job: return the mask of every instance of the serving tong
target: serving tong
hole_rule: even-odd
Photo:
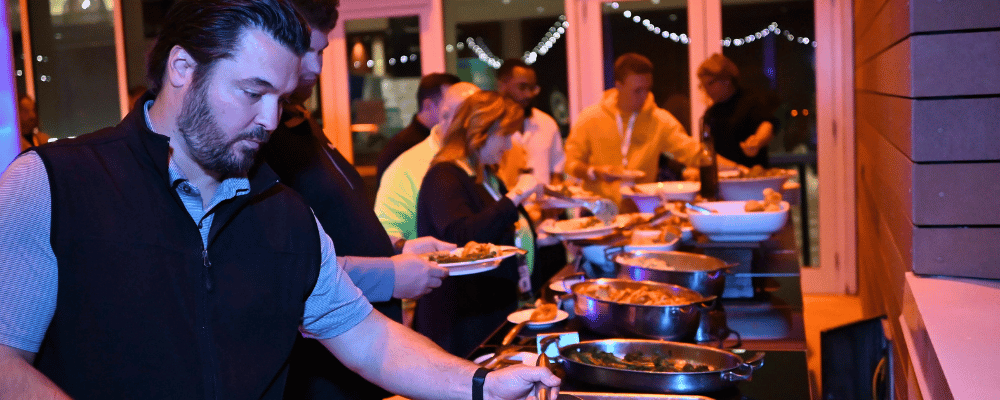
[[[545,195],[565,201],[587,209],[599,220],[606,225],[611,224],[615,219],[619,213],[618,205],[608,199],[600,198],[592,200],[587,200],[570,197],[558,191],[550,189],[546,186],[543,191]]]

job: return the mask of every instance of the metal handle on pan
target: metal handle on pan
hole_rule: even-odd
[[[721,378],[730,382],[744,380],[750,380],[753,372],[763,366],[763,362],[764,352],[758,352],[751,356],[750,360],[745,361],[738,366],[721,374]]]
[[[613,263],[614,261],[614,257],[618,254],[624,252],[624,245],[619,246],[609,247],[604,250],[604,255],[606,260]]]
[[[709,310],[713,308],[717,299],[717,296],[713,295],[704,298],[696,302],[692,303],[702,311]]]
[[[540,353],[536,365],[549,368],[549,358],[546,354],[547,348],[554,343],[557,343],[559,339],[559,335],[551,335],[542,339],[540,343]],[[548,400],[552,389],[540,382],[535,384],[535,397],[539,400]]]

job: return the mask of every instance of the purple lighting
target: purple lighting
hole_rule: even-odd
[[[13,53],[7,7],[0,7],[0,30],[2,37],[0,44],[6,49],[0,52],[0,76],[5,77],[0,79],[0,169],[5,169],[19,152],[17,113],[17,100],[13,67]]]

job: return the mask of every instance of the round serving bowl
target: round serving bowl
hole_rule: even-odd
[[[623,186],[621,192],[623,197],[631,199],[636,205],[640,212],[647,212],[651,213],[664,201],[693,201],[700,189],[700,183],[687,181],[665,181],[633,185],[634,187]]]
[[[750,200],[764,200],[763,190],[769,188],[781,194],[783,185],[790,177],[791,173],[783,173],[785,174],[771,176],[750,178],[724,178],[720,175],[719,186],[719,197],[723,200],[731,201]]]
[[[745,212],[746,201],[720,201],[718,202],[702,202],[695,205],[716,211],[708,214],[692,211],[688,212],[688,217],[694,229],[706,235],[710,240],[718,242],[752,242],[765,240],[784,226],[788,218],[789,204],[782,200],[780,211]]]

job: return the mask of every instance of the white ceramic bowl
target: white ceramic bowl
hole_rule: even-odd
[[[763,189],[770,188],[775,191],[781,193],[783,184],[789,179],[790,175],[786,174],[785,175],[753,178],[737,178],[725,179],[720,177],[719,184],[719,195],[722,200],[732,201],[747,200],[763,200]]]
[[[700,189],[700,182],[678,181],[666,181],[634,185],[634,188],[623,187],[622,192],[623,197],[630,198],[636,205],[640,212],[651,213],[665,200],[693,201]]]
[[[715,210],[719,213],[703,214],[692,210],[688,213],[689,219],[694,229],[706,235],[709,239],[719,242],[749,242],[765,240],[784,226],[788,218],[789,204],[783,201],[781,205],[781,210],[772,212],[744,212],[745,201],[698,202],[696,205]]]

